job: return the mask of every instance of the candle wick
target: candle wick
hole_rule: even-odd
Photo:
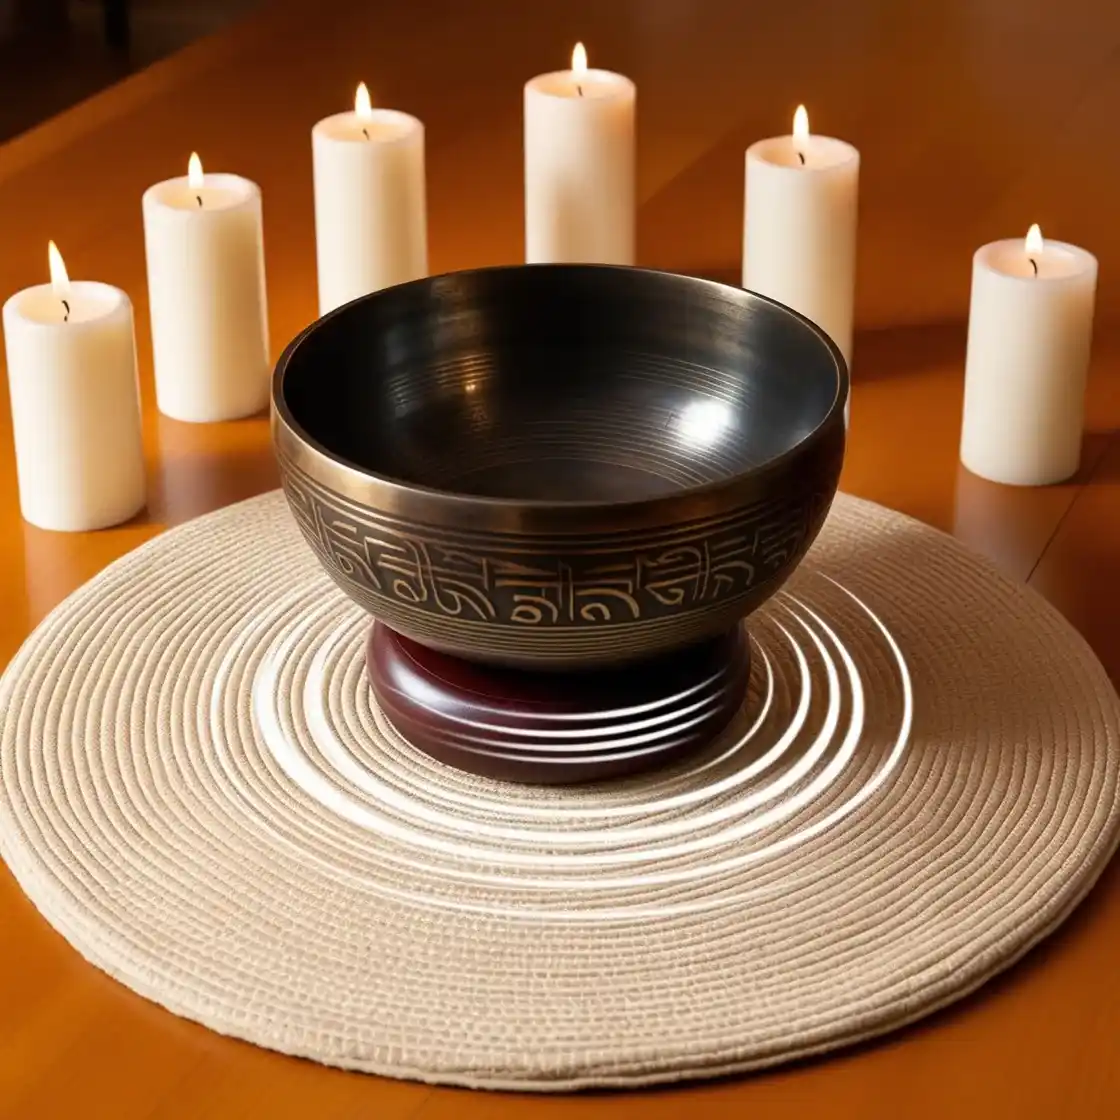
[[[61,302],[65,310],[64,322],[68,322],[71,312],[70,303],[65,299],[61,299]]]
[[[577,91],[579,96],[582,97],[584,96],[582,86],[583,85],[577,84]]]
[[[367,127],[362,127],[362,133],[366,140],[370,139]]]
[[[798,150],[797,154],[801,165],[805,165],[806,161],[804,153]]]
[[[200,208],[204,207],[203,206],[203,201],[201,195],[196,195],[196,200]]]
[[[1028,258],[1032,267],[1033,271],[1033,275],[1037,277],[1038,273],[1038,265],[1036,260],[1032,257],[1033,258]]]

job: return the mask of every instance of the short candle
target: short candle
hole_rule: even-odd
[[[264,262],[261,194],[257,185],[235,174],[205,174],[198,154],[191,154],[187,176],[159,183],[146,190],[142,200],[157,402],[161,412],[175,419],[192,422],[232,420],[260,412],[268,403],[270,368]]]
[[[605,70],[589,69],[583,44],[576,44],[570,69],[536,76],[524,88],[524,124],[526,256],[527,263],[589,263],[633,265],[635,256],[635,85],[627,78]]]
[[[852,345],[858,205],[859,151],[844,141],[811,133],[805,106],[797,107],[791,135],[760,140],[747,149],[745,160],[745,205],[742,286],[780,301],[815,322],[832,338],[850,366]]]
[[[1024,240],[1005,240],[984,245],[974,255],[965,379],[965,391],[960,454],[964,467],[983,478],[1011,485],[1044,485],[1060,482],[1076,474],[1080,461],[1086,379],[1090,355],[1097,272],[1096,257],[1077,246],[1045,240],[1036,224]]]
[[[312,129],[312,142],[319,308],[321,314],[370,292],[425,276],[428,270],[424,127],[418,119],[400,111],[372,107],[367,87],[363,82],[356,91],[354,111],[337,114],[320,121]]]
[[[128,520],[144,508],[146,490],[132,305],[124,291],[102,283],[70,281],[61,255],[52,241],[47,248],[51,283],[22,290],[5,303],[2,312],[21,512],[25,520],[41,528],[62,531],[84,531],[104,528]]]

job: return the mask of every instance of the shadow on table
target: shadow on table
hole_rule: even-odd
[[[924,324],[863,330],[857,330],[854,341],[853,362],[854,379],[858,382],[865,382],[906,377],[946,369],[959,370],[963,379],[967,331],[966,325],[958,322]]]
[[[1090,481],[1101,482],[1106,476],[1101,472],[1120,469],[1120,459],[1109,468],[1106,452],[1112,438],[1112,433],[1088,432],[1083,437],[1081,467],[1073,478],[1057,485],[1045,487],[1020,487],[995,483],[973,474],[958,463],[954,495],[952,534],[972,548],[989,557],[1015,578],[1027,580],[1076,497],[1076,491]]]
[[[963,375],[967,335],[967,323],[955,321],[860,329],[856,330],[852,363],[856,383],[903,377],[944,369],[957,369]],[[693,274],[702,278],[735,287],[741,286],[741,274],[738,267],[719,266],[700,270]]]
[[[1104,431],[1092,431],[1085,434],[1082,447],[1082,464],[1075,481],[1087,481],[1091,480],[1095,483],[1108,484],[1120,481],[1120,429]]]
[[[218,424],[187,424],[159,415],[157,421],[158,457],[149,495],[148,520],[163,525],[175,525],[279,486],[279,478],[269,435],[267,418],[263,415],[244,420]]]
[[[0,141],[16,135],[257,8],[264,0],[148,0],[144,4],[122,0],[0,0]]]

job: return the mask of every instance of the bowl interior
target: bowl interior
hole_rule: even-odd
[[[844,379],[834,350],[819,332],[780,306],[746,292],[672,274],[597,266],[520,266],[453,274],[410,283],[365,297],[321,319],[291,348],[279,371],[277,397],[289,423],[331,455],[367,472],[409,485],[491,498],[565,502],[639,501],[748,472],[794,448],[825,420],[836,403]]]

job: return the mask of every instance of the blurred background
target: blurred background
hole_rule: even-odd
[[[95,92],[243,16],[261,4],[263,0],[0,0],[0,142],[21,133]]]

